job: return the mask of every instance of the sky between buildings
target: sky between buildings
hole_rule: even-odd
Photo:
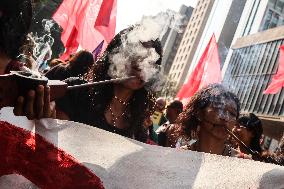
[[[160,12],[165,11],[168,9],[178,11],[181,5],[183,4],[187,6],[190,6],[195,7],[197,0],[117,0],[117,20],[116,33],[130,25],[140,21],[143,15],[155,15]]]

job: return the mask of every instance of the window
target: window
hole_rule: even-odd
[[[277,26],[278,25],[279,15],[280,14],[274,13],[270,24],[269,27],[269,28],[273,28]]]
[[[279,13],[283,12],[284,4],[284,0],[278,0],[275,5],[275,9],[279,12],[281,12]]]
[[[186,38],[188,34],[188,33],[186,31],[185,36]]]
[[[188,46],[187,51],[189,51],[191,47],[192,46]]]
[[[183,60],[186,60],[187,56],[187,54],[185,55]]]

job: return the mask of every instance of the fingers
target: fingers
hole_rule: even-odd
[[[44,90],[45,90],[43,86],[41,84],[39,87],[38,85],[37,91],[36,102],[35,107],[36,105],[36,114],[37,114],[36,116],[39,120],[42,116],[43,118],[44,107],[44,103],[45,103],[44,99],[45,93],[44,95]]]
[[[25,113],[27,117],[27,118],[31,120],[35,118],[34,104],[35,100],[35,91],[33,90],[31,90],[28,92],[27,99],[24,109]]]
[[[46,118],[50,117],[51,113],[52,115],[50,100],[50,86],[49,88],[48,86],[44,88],[44,95],[45,93],[44,98],[44,102],[43,111],[44,113],[43,112],[43,117],[47,117]]]
[[[25,99],[21,95],[18,99],[15,107],[14,108],[14,114],[17,116],[26,116],[29,120],[33,119],[50,118],[56,118],[55,103],[56,102],[50,102],[50,88],[39,85],[36,90],[37,91],[31,90],[29,91]]]
[[[13,111],[16,116],[19,116],[23,115],[24,100],[24,97],[20,96],[19,98],[18,96],[17,102],[15,106]]]

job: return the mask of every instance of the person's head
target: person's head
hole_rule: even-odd
[[[251,114],[241,116],[238,120],[238,124],[239,123],[234,129],[234,133],[246,144],[253,150],[256,151],[261,152],[262,150],[261,151],[260,141],[263,131],[261,120],[254,114],[253,113],[249,113]]]
[[[141,89],[151,78],[154,74],[152,73],[159,71],[159,65],[161,64],[162,54],[162,49],[161,42],[157,39],[146,41],[131,42],[129,35],[137,26],[132,26],[128,28],[123,30],[117,34],[109,44],[103,54],[101,58],[96,62],[94,80],[103,80],[113,78],[120,78],[132,76],[135,76],[135,78],[130,79],[122,83],[123,86],[130,89],[135,90]]]
[[[181,113],[183,109],[183,105],[182,102],[178,101],[179,100],[175,100],[171,102],[170,103],[167,107],[166,110],[166,116],[170,123],[174,123],[179,114]]]
[[[166,100],[164,98],[160,97],[158,98],[157,99],[155,105],[155,110],[158,111],[162,112],[165,108],[166,104]]]
[[[16,59],[19,54],[20,49],[25,39],[29,29],[31,23],[32,15],[32,6],[30,0],[1,0],[0,3],[0,54],[4,55],[12,59]]]
[[[48,64],[49,67],[51,68],[59,64],[64,64],[65,62],[63,60],[59,59],[52,59]]]
[[[88,70],[94,63],[94,59],[92,53],[86,50],[80,50],[73,56],[72,57],[69,61],[68,67],[69,67],[72,73],[80,75],[84,75]]]
[[[225,140],[228,135],[225,129],[225,127],[232,129],[236,123],[238,118],[239,114],[240,107],[238,98],[232,93],[225,89],[222,85],[218,84],[212,84],[200,90],[191,98],[184,111],[179,115],[178,119],[178,123],[182,124],[185,130],[185,133],[190,136],[192,131],[196,131],[199,126],[200,132],[204,132],[211,136],[221,140]]]
[[[130,32],[136,27],[134,26],[123,30],[116,35],[108,45],[102,56],[98,59],[94,65],[93,76],[92,80],[97,81],[106,80],[114,78],[121,78],[131,76],[136,76],[136,78],[127,81],[120,84],[111,84],[102,86],[94,90],[93,94],[96,101],[93,103],[96,108],[98,113],[104,113],[106,108],[109,104],[114,96],[114,88],[117,86],[129,89],[133,91],[131,98],[129,100],[129,104],[127,110],[127,121],[131,127],[128,129],[133,131],[134,135],[138,140],[143,141],[145,138],[143,123],[147,116],[152,114],[155,102],[155,95],[153,91],[146,88],[145,83],[148,85],[140,73],[146,73],[144,68],[148,66],[152,68],[152,72],[157,70],[153,69],[161,64],[162,50],[160,41],[156,39],[144,42],[132,43],[128,41]],[[149,55],[150,59],[142,64],[140,60],[145,60],[149,56],[142,57],[139,61],[141,52],[145,55]],[[154,57],[156,59],[152,59],[151,55],[159,55]]]

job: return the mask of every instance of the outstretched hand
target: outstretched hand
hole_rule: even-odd
[[[39,85],[36,90],[30,90],[25,98],[22,96],[18,97],[16,105],[14,108],[14,114],[17,116],[25,116],[30,120],[34,119],[49,118],[56,118],[55,102],[50,102],[50,89],[48,86],[44,87],[43,85]]]

